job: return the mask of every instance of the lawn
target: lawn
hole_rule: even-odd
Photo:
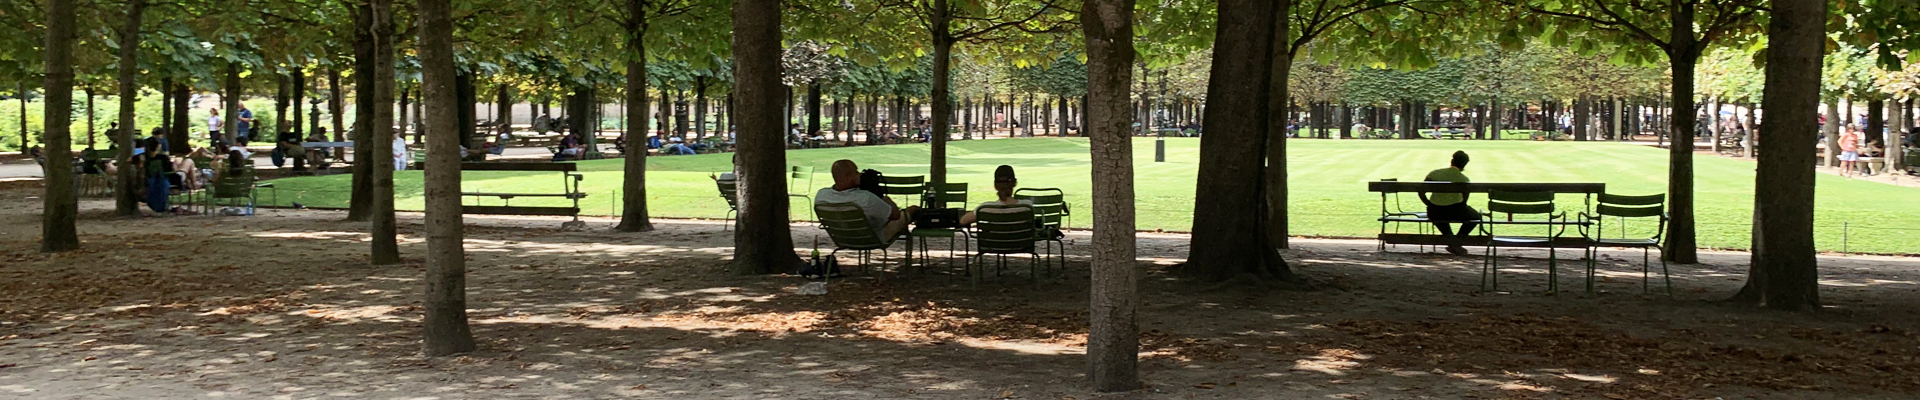
[[[1479,182],[1606,182],[1610,192],[1625,194],[1664,193],[1667,150],[1637,145],[1602,142],[1378,140],[1295,140],[1290,143],[1292,233],[1305,236],[1372,237],[1381,197],[1366,191],[1364,182],[1385,178],[1416,180],[1432,169],[1444,166],[1453,150],[1467,150],[1475,158],[1466,173]],[[1818,179],[1816,242],[1822,250],[1841,251],[1843,234],[1850,252],[1913,253],[1920,249],[1920,190],[1822,175]],[[1091,220],[1088,143],[1083,139],[1034,138],[961,141],[949,145],[950,179],[970,183],[973,202],[991,199],[991,170],[1000,163],[1015,166],[1023,187],[1056,187],[1065,190],[1074,209],[1073,227],[1089,227]],[[1199,138],[1168,138],[1168,163],[1153,163],[1153,139],[1135,139],[1139,228],[1143,230],[1189,231]],[[1746,248],[1749,242],[1755,163],[1712,156],[1696,156],[1699,245],[1714,248]],[[730,154],[648,158],[648,183],[651,212],[658,217],[720,218],[726,208],[708,174],[729,169]],[[820,171],[812,182],[799,182],[810,193],[830,183],[826,170],[833,160],[847,158],[890,175],[925,175],[929,148],[925,145],[898,145],[788,151],[789,163],[815,167]],[[280,203],[298,202],[313,207],[344,207],[348,201],[349,175],[277,179]],[[583,161],[584,190],[591,195],[581,205],[588,214],[614,214],[622,160]],[[553,192],[561,187],[556,173],[468,172],[464,188],[468,191],[513,192]],[[421,171],[402,171],[395,176],[398,207],[403,210],[422,209]],[[554,199],[519,199],[516,205],[561,205]],[[797,219],[807,215],[796,208]]]

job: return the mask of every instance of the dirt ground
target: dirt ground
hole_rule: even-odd
[[[1282,291],[1243,286],[1222,288],[1175,279],[1168,269],[1185,257],[1186,236],[1141,234],[1142,390],[1116,394],[1091,393],[1084,372],[1089,237],[1083,231],[1068,235],[1066,267],[1033,280],[1024,258],[1011,258],[1003,275],[974,280],[946,264],[882,273],[851,270],[822,296],[797,295],[799,276],[735,276],[726,271],[731,235],[714,221],[661,220],[655,233],[613,233],[603,218],[585,232],[560,232],[557,219],[468,218],[469,308],[480,351],[458,357],[424,358],[418,353],[423,244],[417,214],[401,214],[405,266],[368,267],[365,224],[343,222],[340,211],[264,210],[259,216],[110,219],[105,200],[83,200],[80,251],[51,255],[37,253],[39,197],[31,182],[0,185],[0,398],[44,399],[183,398],[553,398],[1302,399],[1775,399],[1908,399],[1920,397],[1919,258],[1822,257],[1824,311],[1789,314],[1721,304],[1744,280],[1746,253],[1705,253],[1702,265],[1673,265],[1673,295],[1642,292],[1638,252],[1605,252],[1596,294],[1586,294],[1575,251],[1560,251],[1563,294],[1547,295],[1546,252],[1512,252],[1499,276],[1502,292],[1480,292],[1479,260],[1396,248],[1381,253],[1370,240],[1302,240],[1287,254],[1295,269],[1330,288],[1317,291]],[[821,236],[816,228],[795,225],[800,252]]]

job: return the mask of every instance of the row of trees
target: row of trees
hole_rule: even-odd
[[[218,83],[230,106],[245,93],[243,76],[300,76],[315,69],[352,79],[359,158],[349,219],[367,221],[373,234],[369,264],[397,264],[390,160],[384,156],[394,132],[395,94],[414,59],[428,131],[426,353],[440,356],[474,349],[466,326],[457,146],[469,136],[479,76],[500,74],[568,99],[569,114],[584,115],[606,86],[622,85],[628,127],[649,127],[651,85],[675,82],[650,80],[649,62],[684,63],[689,70],[724,71],[739,148],[740,211],[732,269],[743,274],[782,273],[799,264],[789,228],[784,143],[788,104],[797,89],[829,95],[830,75],[795,75],[787,43],[819,43],[815,66],[831,67],[833,57],[893,73],[926,62],[932,131],[931,181],[945,181],[945,147],[954,111],[957,54],[1004,60],[1018,67],[1076,69],[1064,58],[1085,58],[1084,118],[1093,153],[1095,238],[1090,357],[1096,389],[1135,389],[1136,305],[1129,133],[1157,66],[1206,65],[1200,114],[1206,120],[1196,192],[1192,251],[1180,274],[1199,280],[1276,282],[1311,287],[1285,260],[1288,195],[1284,132],[1295,95],[1293,71],[1304,60],[1338,60],[1408,70],[1436,68],[1451,54],[1493,68],[1526,64],[1504,59],[1536,40],[1580,54],[1608,54],[1611,65],[1670,65],[1667,105],[1676,110],[1694,110],[1697,63],[1712,49],[1767,45],[1761,107],[1777,111],[1763,134],[1760,185],[1769,196],[1757,198],[1754,268],[1739,300],[1771,307],[1797,309],[1818,306],[1811,236],[1812,178],[1806,167],[1813,134],[1783,127],[1809,126],[1820,94],[1817,76],[1829,26],[1847,44],[1880,49],[1882,65],[1898,65],[1894,50],[1920,47],[1903,24],[1863,24],[1856,21],[1920,21],[1914,10],[1852,6],[1832,8],[1814,0],[1678,0],[1656,5],[1608,0],[1504,0],[1492,3],[1433,0],[1231,0],[1138,4],[1131,0],[859,0],[590,0],[568,7],[514,0],[426,0],[396,4],[388,0],[225,0],[101,3],[81,14],[70,0],[0,5],[30,33],[0,39],[0,49],[21,50],[0,64],[0,77],[45,77],[48,165],[44,250],[77,249],[68,129],[74,72],[110,60],[120,91],[122,120],[132,120],[132,101],[141,86],[178,89],[187,82]],[[1694,261],[1691,140],[1672,145],[1670,169],[1672,228],[1667,255],[1679,262]],[[648,231],[643,151],[626,157],[620,232]],[[1463,74],[1462,83],[1492,98],[1551,90],[1502,79],[1501,69]],[[1676,132],[1692,129],[1694,114],[1681,111],[1668,120]],[[195,18],[143,20],[149,8]],[[1038,91],[1054,90],[1057,80],[1021,78]],[[135,127],[126,126],[114,139],[130,150]],[[136,213],[129,197],[120,204],[122,214]],[[690,74],[699,86],[717,74]],[[1193,78],[1166,72],[1157,81]],[[108,36],[114,45],[86,42]],[[499,95],[512,85],[495,81]],[[78,35],[103,29],[113,35]]]

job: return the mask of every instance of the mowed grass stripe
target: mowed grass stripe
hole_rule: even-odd
[[[1477,182],[1606,182],[1610,192],[1625,194],[1665,193],[1668,150],[1638,145],[1601,142],[1461,141],[1449,140],[1296,140],[1289,142],[1291,232],[1305,236],[1372,237],[1381,197],[1365,191],[1365,182],[1382,178],[1417,180],[1432,169],[1444,167],[1455,150],[1466,150],[1474,157],[1466,172]],[[949,180],[968,183],[971,204],[992,199],[991,173],[998,164],[1015,165],[1023,187],[1055,187],[1066,191],[1074,212],[1073,226],[1088,227],[1092,222],[1088,144],[1084,139],[1031,138],[955,141],[949,145]],[[1822,250],[1840,250],[1843,222],[1848,224],[1847,247],[1854,252],[1920,253],[1920,190],[1823,175],[1818,176],[1816,243]],[[1189,231],[1197,173],[1199,138],[1166,138],[1168,162],[1154,163],[1154,139],[1137,137],[1133,142],[1139,228],[1147,230]],[[1695,183],[1701,246],[1744,249],[1751,237],[1754,161],[1696,155]],[[649,211],[659,217],[720,218],[726,209],[708,175],[730,169],[731,154],[647,158]],[[816,167],[812,186],[795,190],[809,194],[832,183],[827,171],[834,159],[851,159],[894,176],[926,174],[930,147],[924,144],[788,151],[789,163]],[[348,175],[278,179],[280,203],[300,202],[311,207],[345,207],[350,196]],[[463,187],[468,191],[541,193],[558,191],[561,182],[557,173],[469,172]],[[624,159],[580,162],[586,178],[583,188],[590,196],[581,205],[588,214],[612,214]],[[396,205],[405,211],[422,209],[420,171],[404,171],[396,174]],[[512,200],[514,205],[571,205],[562,199],[526,198]],[[1417,197],[1404,196],[1401,203],[1409,208],[1420,209]],[[1577,210],[1579,197],[1562,197],[1566,209]],[[498,199],[484,199],[481,204],[500,204]],[[803,204],[792,215],[805,217]]]

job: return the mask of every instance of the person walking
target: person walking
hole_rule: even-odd
[[[209,108],[210,115],[207,121],[209,136],[209,141],[219,141],[223,140],[223,136],[224,120],[220,117],[218,108]]]

